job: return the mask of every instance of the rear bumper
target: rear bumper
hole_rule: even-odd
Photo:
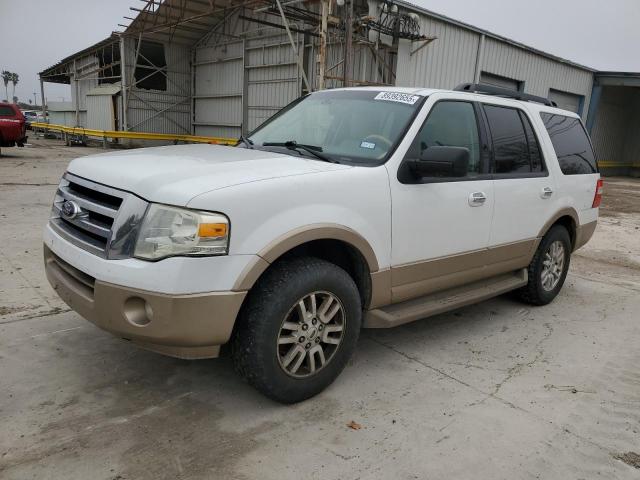
[[[151,292],[115,285],[97,280],[66,262],[44,245],[44,259],[47,278],[62,300],[83,317],[103,329],[119,337],[133,342],[141,347],[167,355],[182,358],[210,358],[218,356],[220,347],[228,341],[246,292],[216,292],[187,295],[174,295]]]

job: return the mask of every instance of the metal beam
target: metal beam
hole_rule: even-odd
[[[297,58],[298,63],[298,67],[300,70],[308,93],[312,91],[309,84],[304,67],[302,59],[292,35],[289,26],[288,21],[284,13],[280,0],[276,0],[277,5],[280,12],[281,17],[289,38],[293,51]]]
[[[327,33],[327,23],[330,6],[328,0],[322,0],[321,11],[320,45],[319,48],[319,65],[318,86],[319,90],[324,90],[325,86],[326,62]]]
[[[125,58],[125,52],[124,37],[120,36],[120,47],[121,77],[122,99],[122,109],[121,130],[126,132],[127,128],[127,105],[128,97],[126,77]]]

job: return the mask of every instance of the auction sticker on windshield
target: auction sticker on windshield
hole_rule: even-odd
[[[374,99],[377,100],[381,100],[398,102],[407,104],[412,105],[416,103],[420,99],[420,95],[412,95],[403,93],[395,92],[379,92]]]

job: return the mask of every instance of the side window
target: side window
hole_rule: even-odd
[[[517,173],[528,173],[532,172],[529,146],[526,131],[518,110],[513,108],[483,105],[488,121],[493,143],[494,161],[494,172],[500,174]]]
[[[552,142],[561,169],[564,175],[589,174],[597,173],[597,166],[595,156],[587,135],[579,119],[562,115],[547,113],[541,113],[541,116]]]
[[[441,101],[436,103],[430,112],[416,139],[419,144],[417,150],[421,154],[431,146],[449,146],[464,147],[468,149],[470,153],[468,173],[475,174],[480,173],[480,148],[478,128],[474,107],[471,103],[459,101]]]
[[[0,106],[0,116],[6,117],[8,116],[13,117],[15,114],[14,110],[9,106],[1,105]]]
[[[544,171],[544,167],[542,153],[539,143],[529,119],[527,117],[523,112],[520,112],[520,116],[524,126],[527,138],[529,154],[530,154],[531,166],[531,172],[540,172]]]

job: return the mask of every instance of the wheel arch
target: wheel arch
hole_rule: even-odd
[[[551,218],[540,231],[538,237],[541,238],[555,225],[561,225],[567,229],[571,240],[572,250],[576,248],[578,232],[579,226],[580,226],[578,214],[574,208],[564,208],[551,217]]]
[[[379,271],[379,264],[374,251],[368,241],[357,232],[345,226],[334,224],[318,224],[298,228],[282,235],[263,248],[258,254],[256,258],[242,273],[234,284],[233,290],[240,291],[249,291],[272,264],[283,258],[306,255],[317,257],[335,264],[344,269],[351,276],[359,290],[363,307],[367,308],[371,302],[373,288],[371,274]]]

